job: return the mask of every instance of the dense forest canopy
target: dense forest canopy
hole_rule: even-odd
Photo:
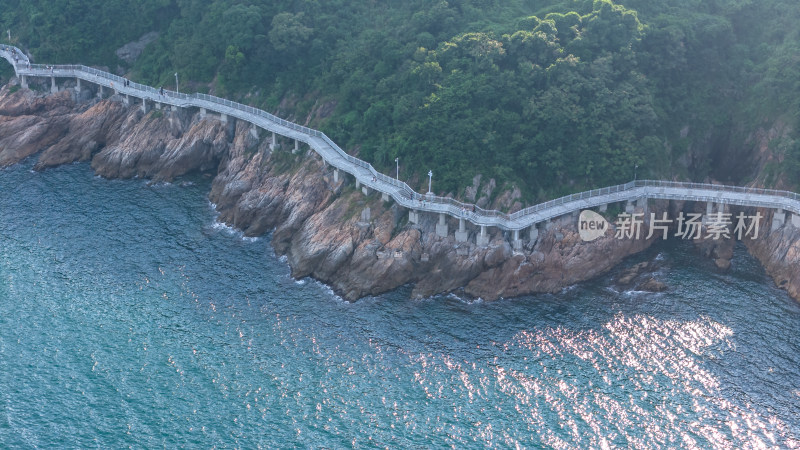
[[[797,131],[800,111],[800,4],[795,0],[414,0],[403,1],[265,0],[0,0],[1,26],[38,61],[48,63],[82,63],[107,67],[153,85],[174,86],[174,72],[180,72],[182,86],[231,98],[275,112],[322,129],[338,143],[387,173],[393,173],[395,158],[401,158],[402,177],[421,189],[428,169],[434,170],[435,191],[462,196],[476,174],[496,178],[502,186],[518,185],[529,202],[571,191],[629,181],[637,164],[639,176],[701,180],[711,177],[741,184],[754,175],[752,166],[742,167],[741,148],[755,129],[780,122]],[[771,170],[793,186],[800,175],[800,140],[794,130],[770,142],[782,163]],[[118,58],[114,50],[153,30],[160,35],[131,65]],[[320,119],[315,107],[335,104],[333,112]]]

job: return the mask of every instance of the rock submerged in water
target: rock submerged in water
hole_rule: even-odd
[[[731,261],[730,259],[722,258],[718,258],[713,260],[717,268],[723,270],[727,270],[729,269],[731,265]]]
[[[640,291],[653,292],[662,292],[667,290],[667,286],[666,284],[651,277],[647,280],[636,287],[636,289]]]
[[[664,292],[667,288],[666,284],[657,280],[650,275],[656,268],[652,262],[645,261],[638,263],[623,271],[617,277],[616,282],[622,286],[630,286],[637,280],[647,277],[646,281],[641,281],[636,284],[635,290],[650,292]]]
[[[617,279],[617,283],[621,285],[629,285],[638,277],[643,273],[648,270],[650,266],[650,262],[642,262],[636,264],[629,268],[625,270],[619,275]]]

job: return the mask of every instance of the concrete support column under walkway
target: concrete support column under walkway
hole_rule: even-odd
[[[201,107],[199,113],[200,111],[200,116],[201,118],[205,118],[207,114],[207,112],[206,108]]]
[[[489,242],[489,237],[486,232],[486,226],[481,225],[480,228],[480,233],[476,238],[476,244],[479,246],[487,246]]]
[[[441,237],[446,237],[448,234],[448,227],[446,223],[446,217],[444,213],[439,213],[439,221],[437,225],[436,226],[436,234]]]
[[[299,142],[296,138],[294,141],[294,148],[292,152],[294,154],[298,153],[299,151]]]
[[[273,131],[272,133],[270,146],[270,150],[273,151],[276,149],[277,145],[276,139],[276,135]]]
[[[466,242],[468,238],[468,233],[465,228],[465,219],[463,218],[459,218],[459,226],[458,231],[455,232],[455,238],[457,242]]]
[[[647,215],[648,209],[648,198],[646,197],[640,197],[636,202],[636,206],[641,209],[644,214]]]
[[[522,248],[522,241],[519,236],[519,230],[513,230],[513,236],[512,245],[515,250],[521,250]]]
[[[783,209],[776,209],[773,215],[771,227],[771,231],[775,231],[783,226],[785,221],[785,213]]]
[[[57,93],[58,91],[54,75],[51,78],[51,93]]]
[[[419,223],[419,212],[415,210],[410,210],[409,213],[409,223],[414,223],[412,224],[418,225]]]
[[[333,172],[333,177],[334,183],[338,183],[339,181],[339,169],[335,168]]]
[[[537,228],[536,224],[535,224],[530,227],[530,243],[534,243],[538,240],[539,232],[538,228]]]
[[[25,75],[21,75],[20,78],[20,84],[22,88],[27,89],[28,89],[28,87],[27,80]]]
[[[147,104],[147,100],[143,98],[142,100],[142,104],[141,109],[142,107],[142,112],[145,114],[147,114],[148,110]]]
[[[791,224],[796,228],[800,228],[800,215],[796,214],[797,213],[792,213],[791,218]]]
[[[81,91],[81,80],[80,78],[76,78],[76,87],[75,89],[77,93],[80,93]]]

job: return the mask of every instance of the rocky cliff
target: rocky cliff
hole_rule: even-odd
[[[778,286],[784,289],[794,298],[800,300],[800,229],[792,225],[790,221],[786,221],[781,227],[775,230],[768,228],[756,239],[745,240],[748,249],[762,264]],[[772,211],[760,210],[761,214],[766,217],[771,217]]]
[[[513,250],[506,235],[495,229],[488,246],[475,246],[476,229],[468,227],[469,243],[457,243],[451,234],[458,222],[449,222],[450,236],[443,238],[435,235],[436,216],[423,214],[418,224],[409,224],[407,211],[377,194],[364,195],[346,175],[335,181],[332,171],[313,151],[270,150],[265,134],[246,122],[224,122],[187,111],[154,110],[144,115],[140,108],[127,106],[117,99],[78,101],[71,89],[43,97],[25,89],[13,92],[7,85],[0,92],[0,166],[6,166],[35,155],[37,170],[75,161],[88,161],[100,176],[115,178],[143,177],[167,181],[191,172],[201,171],[214,175],[210,197],[220,214],[220,220],[243,230],[248,236],[261,235],[273,229],[272,242],[277,252],[286,255],[295,277],[312,276],[329,284],[345,298],[353,300],[413,283],[413,296],[420,297],[455,291],[489,300],[538,292],[552,292],[605,273],[626,257],[649,246],[653,240],[615,240],[612,231],[592,242],[582,242],[576,228],[577,217],[567,217],[551,223],[541,230],[538,239],[519,250]],[[770,270],[779,274],[782,266],[778,260]],[[657,203],[651,209],[664,210],[670,205]],[[796,274],[787,284],[800,282]],[[797,287],[789,290],[797,296]]]

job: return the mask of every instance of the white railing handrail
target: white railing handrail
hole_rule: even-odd
[[[347,153],[322,132],[280,118],[263,110],[207,94],[194,93],[190,94],[164,90],[141,84],[101,70],[81,65],[53,65],[31,64],[28,58],[15,46],[1,45],[0,55],[13,65],[17,76],[75,77],[147,100],[183,107],[198,107],[235,117],[274,132],[306,143],[331,165],[352,175],[364,185],[391,196],[399,204],[410,209],[447,214],[483,226],[495,226],[509,230],[520,230],[579,209],[589,208],[607,203],[631,200],[644,197],[683,200],[708,201],[758,207],[781,208],[800,215],[800,195],[788,191],[696,183],[648,180],[638,180],[623,184],[572,194],[532,206],[510,214],[481,208],[473,204],[462,203],[452,198],[417,193],[407,183],[378,172],[372,165]]]

